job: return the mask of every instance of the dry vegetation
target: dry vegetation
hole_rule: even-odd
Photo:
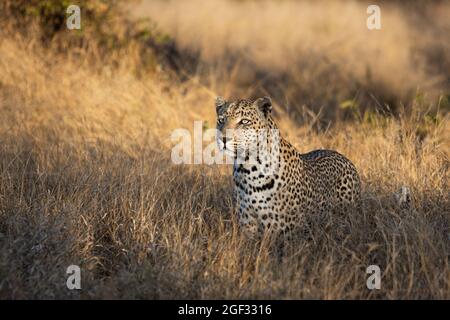
[[[112,49],[101,40],[112,35],[88,29],[77,38],[63,29],[50,38],[34,27],[18,26],[7,1],[0,28],[0,298],[276,298],[364,299],[379,298],[450,298],[450,223],[449,160],[450,138],[448,107],[450,54],[441,34],[450,27],[437,13],[450,12],[450,6],[439,3],[427,7],[434,17],[394,5],[383,11],[384,31],[372,38],[354,16],[365,17],[365,3],[356,2],[283,2],[210,1],[199,9],[197,1],[146,2],[140,11],[153,17],[161,29],[173,36],[172,40],[153,33],[145,40],[123,41],[135,26],[129,20],[108,29],[124,37],[113,38],[118,45]],[[232,208],[230,168],[224,166],[172,165],[170,158],[170,132],[181,127],[192,130],[194,120],[205,120],[211,127],[215,122],[213,102],[214,95],[255,95],[264,92],[274,96],[277,103],[277,119],[284,133],[302,152],[322,147],[337,149],[355,162],[363,181],[363,209],[311,220],[309,239],[297,242],[292,252],[281,261],[264,245],[247,241],[238,230]],[[82,291],[69,291],[66,287],[66,268],[73,263],[82,266]],[[378,263],[383,273],[381,291],[367,290],[365,267]],[[414,207],[406,211],[395,206],[394,193],[402,184],[411,187]],[[387,103],[396,114],[381,114]],[[288,19],[299,10],[302,18]],[[255,18],[245,19],[250,12]],[[257,76],[265,81],[254,82]]]

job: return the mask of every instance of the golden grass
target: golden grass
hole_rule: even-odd
[[[319,132],[307,124],[299,126],[277,105],[277,118],[283,133],[302,151],[323,147],[339,150],[354,162],[363,179],[363,205],[361,211],[348,212],[338,216],[310,217],[310,239],[297,243],[290,254],[281,261],[265,246],[248,241],[240,234],[232,209],[230,170],[227,166],[173,165],[170,159],[170,132],[181,127],[192,130],[193,120],[205,120],[211,127],[215,122],[213,100],[215,88],[204,87],[195,79],[181,83],[167,79],[163,72],[137,77],[128,67],[136,52],[130,51],[115,68],[97,62],[97,69],[83,63],[83,58],[42,47],[38,42],[3,34],[0,43],[0,298],[274,298],[367,299],[450,298],[450,274],[449,115],[440,115],[437,121],[425,121],[424,105],[412,106],[414,110],[397,118],[376,117],[372,120],[341,123]],[[393,194],[403,184],[412,189],[414,208],[402,211],[395,206]],[[76,292],[66,289],[66,267],[77,263],[82,269],[82,290]],[[380,291],[371,291],[366,288],[366,266],[378,264],[383,274]]]

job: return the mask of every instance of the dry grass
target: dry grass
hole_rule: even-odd
[[[315,124],[298,125],[278,107],[277,118],[285,135],[302,151],[323,147],[337,149],[353,161],[361,174],[364,188],[362,209],[322,219],[311,218],[311,238],[298,243],[282,262],[265,246],[247,241],[239,232],[232,209],[230,169],[224,166],[172,165],[170,158],[170,134],[174,128],[192,128],[194,119],[215,123],[213,101],[216,88],[239,86],[230,78],[209,88],[201,85],[196,77],[181,83],[167,78],[163,71],[138,77],[130,69],[137,52],[133,48],[119,59],[119,64],[102,66],[101,56],[93,68],[86,64],[82,54],[58,53],[29,38],[4,33],[0,41],[0,298],[252,298],[389,299],[450,298],[450,270],[449,115],[429,112],[426,102],[416,101],[407,106],[411,109],[394,119],[373,115],[370,119],[337,124],[327,130],[316,130]],[[400,211],[395,205],[392,193],[403,185],[409,185],[412,191],[414,208]],[[82,290],[76,292],[66,289],[66,269],[71,263],[82,267]],[[365,267],[378,263],[383,273],[381,291],[367,290]]]

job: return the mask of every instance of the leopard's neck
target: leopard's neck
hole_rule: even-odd
[[[235,159],[233,167],[233,174],[235,182],[257,182],[257,181],[265,183],[269,182],[273,178],[278,179],[279,175],[281,177],[286,166],[286,160],[285,156],[292,157],[299,162],[303,162],[300,156],[300,154],[288,141],[281,137],[280,139],[279,148],[269,155],[248,155],[242,160]]]

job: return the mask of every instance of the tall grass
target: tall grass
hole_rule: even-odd
[[[376,113],[318,130],[314,113],[305,109],[304,124],[299,126],[279,104],[275,106],[282,133],[302,151],[323,147],[339,150],[355,163],[363,180],[363,203],[362,210],[311,218],[308,237],[296,243],[291,253],[280,261],[267,245],[249,241],[240,233],[233,209],[230,169],[226,166],[174,165],[170,158],[172,130],[183,127],[192,130],[194,120],[203,120],[210,128],[215,122],[214,97],[218,88],[239,86],[237,80],[226,78],[208,87],[199,74],[189,75],[188,80],[173,79],[163,67],[141,73],[140,47],[130,44],[111,61],[109,56],[96,56],[92,47],[78,47],[75,55],[72,45],[62,46],[43,43],[36,35],[1,29],[0,45],[0,297],[17,299],[36,298],[256,298],[389,299],[450,298],[450,276],[449,117],[442,109],[445,98],[433,105],[418,97],[395,117],[384,117]],[[69,291],[66,286],[66,268],[74,263],[82,269],[82,291]],[[371,291],[366,288],[366,266],[378,264],[382,271],[381,290]],[[411,188],[413,208],[403,210],[396,205],[394,194],[403,184]],[[230,1],[222,10],[232,10],[237,5]],[[230,29],[235,27],[230,21],[224,20]]]

